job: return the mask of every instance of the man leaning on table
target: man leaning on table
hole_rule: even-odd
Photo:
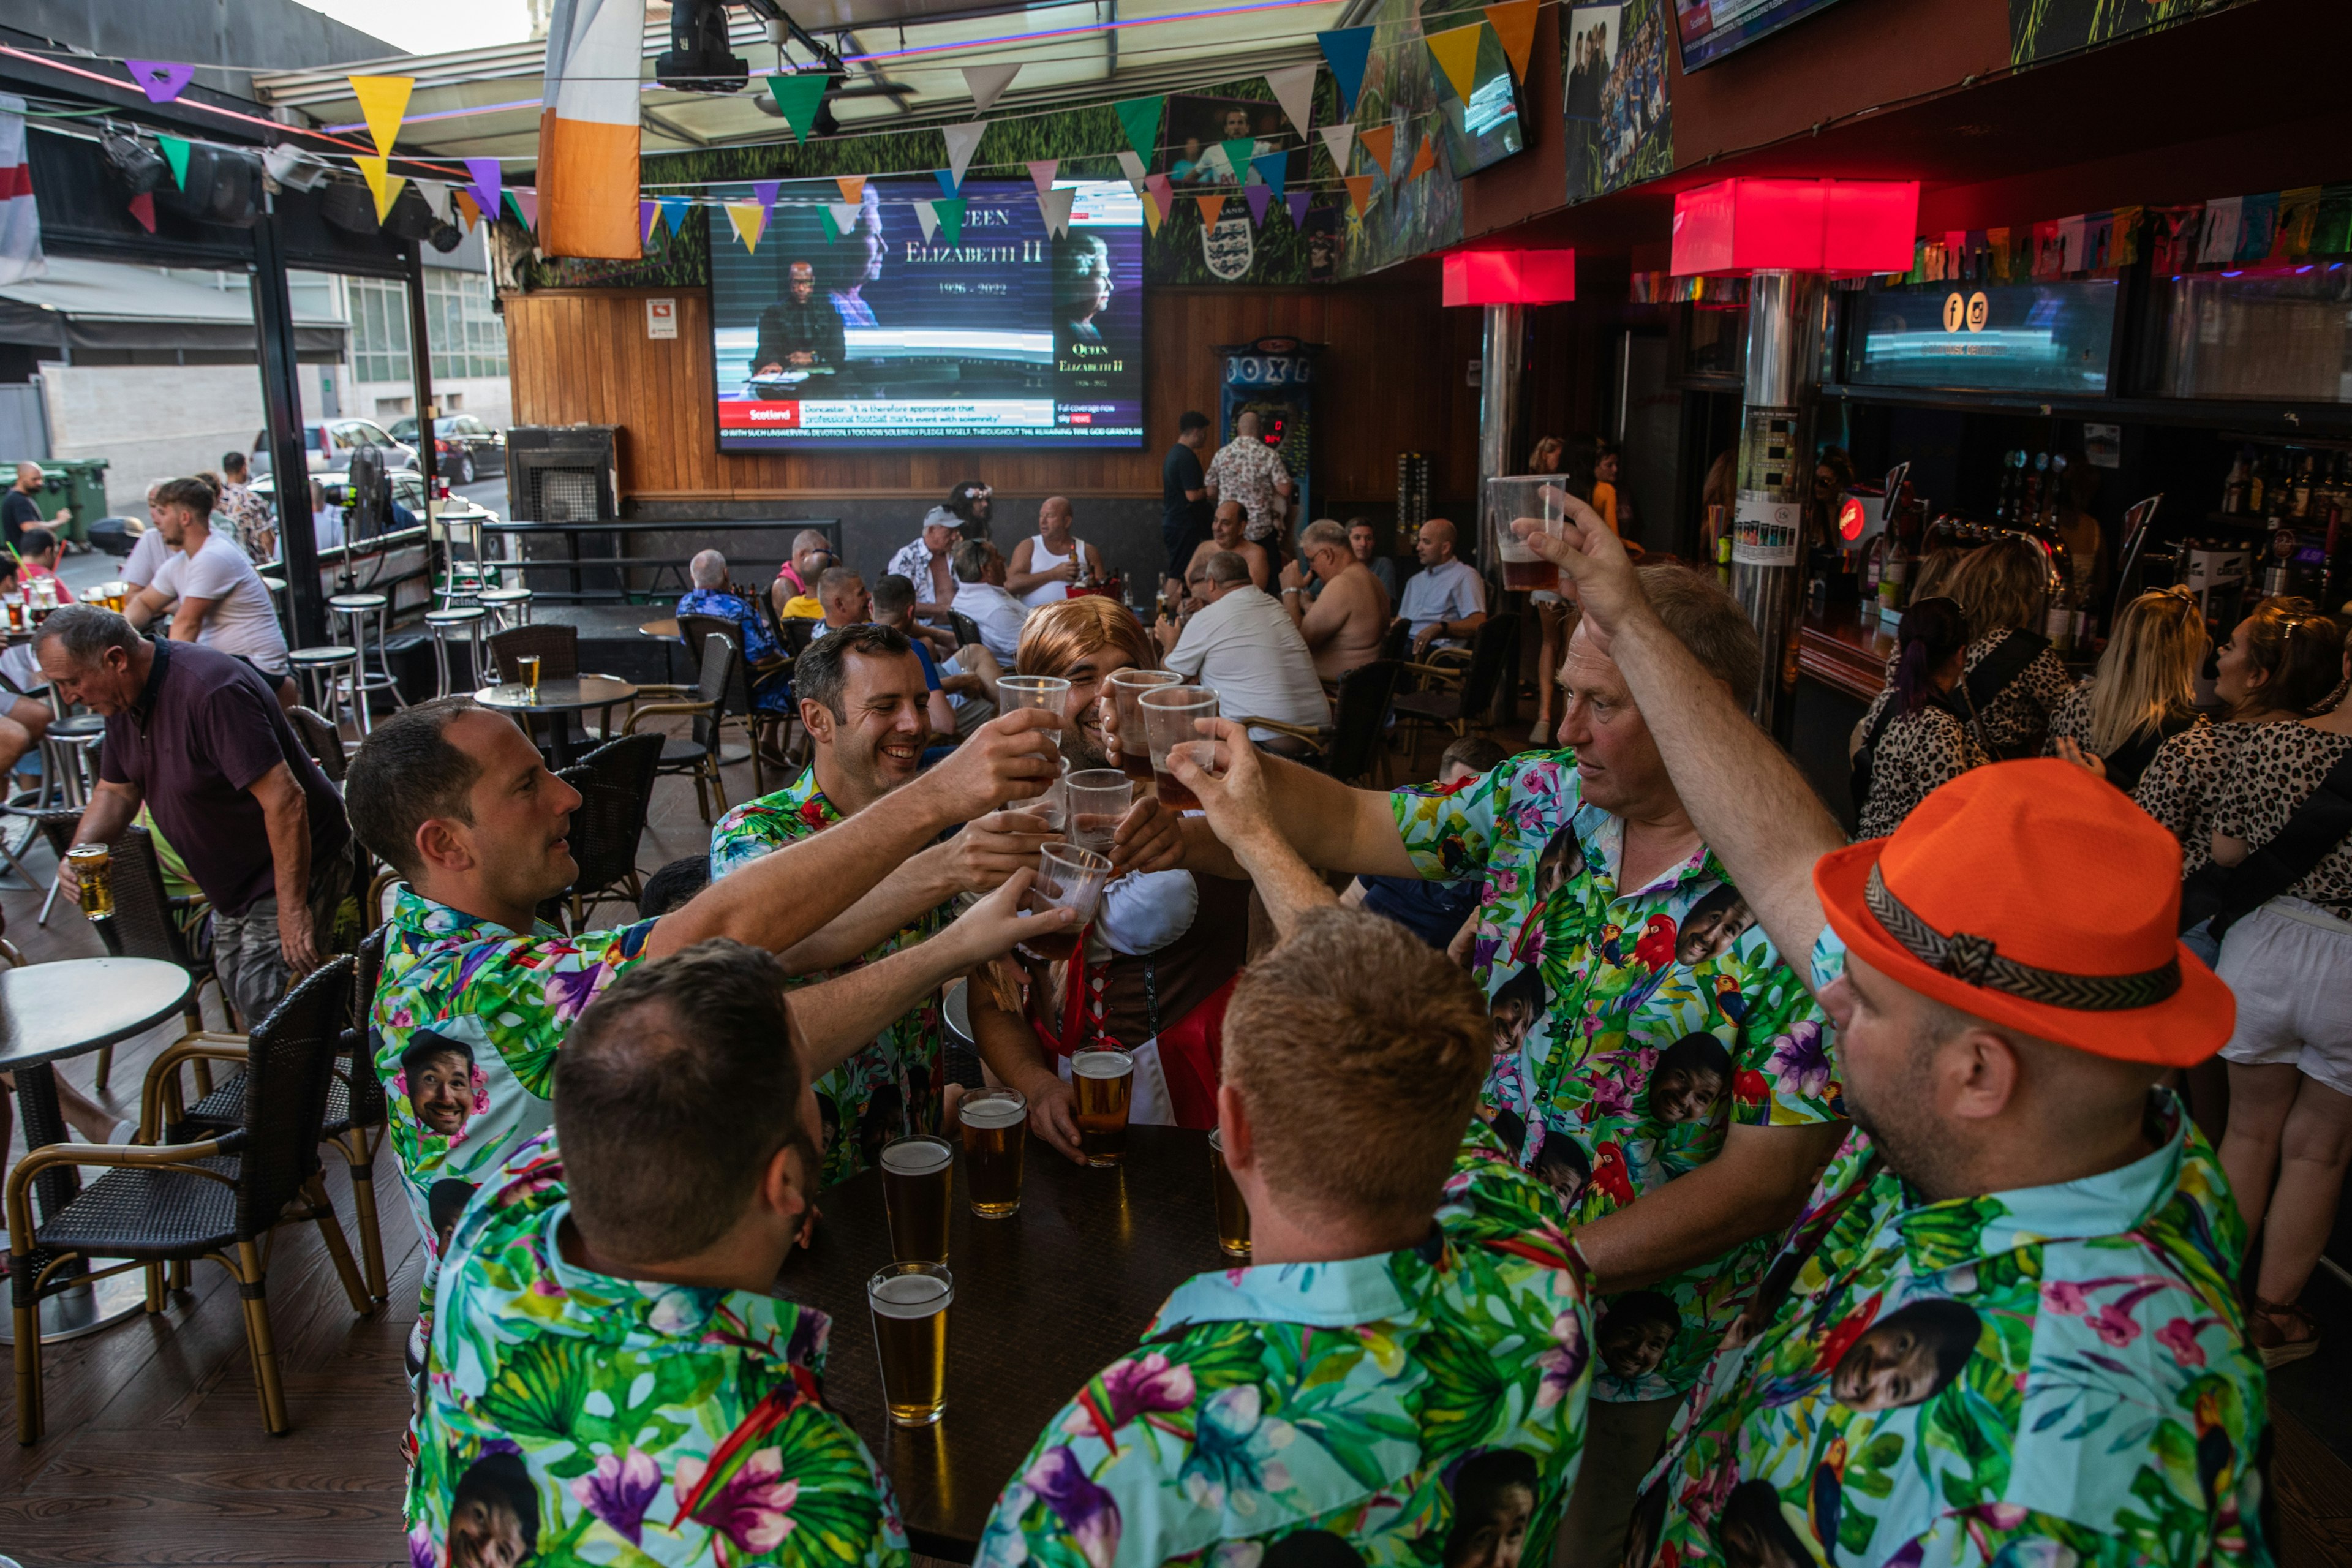
[[[1169,1297],[1136,1350],[1093,1378],[1052,1421],[998,1499],[975,1559],[986,1568],[1026,1563],[1150,1568],[1174,1562],[1244,1564],[1443,1563],[1454,1568],[1546,1563],[1583,1447],[1590,1365],[1587,1296],[1551,1193],[1516,1167],[1470,1116],[1491,1049],[1485,1006],[1462,971],[1387,920],[1329,907],[1333,895],[1272,828],[1256,768],[1240,725],[1223,722],[1231,771],[1221,782],[1176,764],[1265,900],[1282,941],[1238,981],[1227,1016],[1219,1117],[1225,1162],[1251,1212],[1252,1263],[1193,1277]]]
[[[1850,847],[1793,765],[1664,626],[1613,533],[1580,506],[1570,540],[1535,544],[1570,572],[1584,610],[1577,637],[1598,637],[1644,712],[1682,799],[1783,952],[1811,951],[1811,984],[1839,1024],[1844,1100],[1854,1127],[1686,1405],[1637,1509],[1629,1563],[2059,1563],[2266,1564],[2274,1559],[2263,1525],[2267,1394],[2236,1291],[2246,1234],[2215,1157],[2160,1078],[2210,1056],[2231,1033],[2231,995],[2176,939],[2179,856],[2173,837],[2116,791],[2063,762],[2021,760],[1979,769],[1933,793],[1891,837]]]

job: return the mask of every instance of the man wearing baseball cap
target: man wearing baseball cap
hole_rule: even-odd
[[[1696,1391],[1636,1505],[1628,1562],[2011,1563],[2091,1558],[2181,1564],[2270,1562],[2261,1515],[2267,1392],[2234,1290],[2245,1235],[2215,1157],[2158,1078],[2211,1055],[2230,1036],[2235,1005],[2228,990],[2176,941],[2179,856],[2172,837],[2101,780],[2052,759],[1978,768],[1933,793],[1891,837],[1849,846],[1800,773],[1658,620],[1614,534],[1580,506],[1564,539],[1530,539],[1563,568],[1644,716],[1686,809],[1782,952],[1811,952],[1811,985],[1839,1026],[1843,1102],[1854,1127]]]

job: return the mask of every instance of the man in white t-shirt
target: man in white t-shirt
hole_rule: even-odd
[[[1013,668],[1019,638],[1029,609],[1005,589],[1005,565],[1001,553],[987,541],[967,540],[954,548],[951,558],[958,584],[954,610],[972,619],[987,649],[1003,669]]]
[[[151,581],[125,609],[133,626],[144,628],[169,605],[173,607],[166,635],[173,641],[193,641],[247,659],[278,689],[281,702],[294,701],[289,651],[269,593],[239,544],[215,535],[208,526],[214,498],[210,486],[199,479],[168,479],[156,489],[152,510],[168,551]]]
[[[1156,631],[1167,648],[1166,667],[1219,693],[1221,714],[1230,719],[1258,718],[1318,729],[1331,722],[1328,706],[1305,640],[1281,603],[1256,589],[1246,561],[1236,552],[1219,552],[1206,561],[1205,606],[1190,618],[1180,634],[1164,620]],[[1252,727],[1251,739],[1264,742],[1278,732]]]

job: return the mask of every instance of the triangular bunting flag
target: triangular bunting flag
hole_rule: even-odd
[[[725,205],[725,209],[737,237],[743,244],[748,251],[755,254],[757,245],[763,235],[767,220],[767,209],[757,203],[730,203]]]
[[[934,176],[941,190],[943,195],[953,197],[958,188],[958,184],[950,170],[934,170]]]
[[[1339,124],[1322,127],[1319,132],[1331,158],[1335,172],[1344,176],[1349,167],[1349,153],[1356,134],[1352,123],[1343,122]]]
[[[1252,184],[1245,187],[1244,195],[1251,213],[1253,226],[1262,226],[1271,204],[1273,194],[1266,186],[1260,184]]]
[[[347,77],[379,155],[388,157],[393,150],[414,85],[414,78],[400,76],[352,76]]]
[[[677,234],[692,205],[689,199],[685,197],[667,197],[660,199],[659,204],[663,210],[665,224],[673,236]]]
[[[778,201],[782,182],[773,180],[752,182],[752,199],[764,208],[772,209]]]
[[[1172,215],[1174,197],[1171,176],[1164,174],[1149,176],[1146,182],[1147,192],[1162,220]]]
[[[1213,177],[1234,178],[1238,174],[1229,162],[1223,142],[1210,143],[1203,149],[1195,164],[1195,178]]]
[[[366,182],[373,198],[374,209],[380,224],[383,221],[405,182],[405,177],[389,175],[386,159],[381,156],[355,155],[354,161]]]
[[[1198,195],[1196,199],[1200,209],[1203,230],[1213,230],[1218,222],[1224,205],[1228,198],[1224,194]]]
[[[819,203],[817,209],[821,228],[828,244],[837,242],[841,237],[841,232],[834,219],[832,206]]]
[[[1310,197],[1309,192],[1289,193],[1285,200],[1293,227],[1303,229]]]
[[[950,178],[943,182],[948,195],[952,195],[960,189],[977,147],[986,129],[985,121],[941,127],[950,160]]]
[[[157,142],[169,166],[176,186],[184,192],[190,152],[189,141],[158,132]]]
[[[974,102],[975,112],[985,114],[1021,68],[1020,61],[1010,64],[961,67],[962,74]]]
[[[423,195],[429,209],[438,217],[446,216],[449,205],[449,187],[447,182],[433,180],[418,179],[415,183],[417,190]]]
[[[135,83],[140,86],[153,103],[170,102],[183,91],[192,79],[194,67],[191,64],[129,59],[123,61]],[[151,202],[149,229],[152,228]]]
[[[1359,132],[1357,139],[1380,174],[1387,176],[1391,166],[1395,132],[1393,124],[1384,124],[1376,128]]]
[[[142,192],[131,199],[127,205],[128,211],[147,233],[153,234],[157,228],[152,193]]]
[[[1059,159],[1028,161],[1027,167],[1037,193],[1042,196],[1052,190],[1058,168]]]
[[[1145,161],[1132,150],[1123,149],[1117,153],[1123,174],[1138,195],[1143,194],[1147,170]]]
[[[1312,63],[1266,74],[1265,79],[1293,126],[1303,139],[1308,134],[1317,68]]]
[[[1288,152],[1274,152],[1250,159],[1250,166],[1258,173],[1274,197],[1280,198],[1285,195]]]
[[[658,220],[660,206],[657,202],[642,198],[639,205],[640,216],[641,245],[648,242]]]
[[[1149,231],[1155,236],[1160,228],[1164,216],[1159,197],[1156,194],[1147,189],[1140,199]]]
[[[1524,79],[1531,50],[1538,19],[1539,0],[1506,0],[1506,3],[1486,5],[1483,13],[1486,20],[1495,28],[1516,78]]]
[[[935,200],[932,205],[941,228],[946,232],[950,246],[960,246],[961,227],[966,208],[966,199],[957,196]]]
[[[1252,138],[1244,137],[1225,140],[1220,143],[1225,163],[1237,184],[1245,178],[1247,167],[1256,144]]]
[[[526,228],[536,232],[539,205],[538,194],[535,189],[512,189],[506,193],[509,201]]]
[[[468,191],[461,190],[455,193],[453,198],[460,215],[464,226],[469,229],[480,220],[482,208]]]
[[[1351,175],[1345,177],[1343,182],[1349,192],[1351,207],[1356,215],[1360,217],[1366,210],[1373,181],[1373,175]]]
[[[1332,68],[1339,89],[1341,115],[1350,117],[1364,77],[1375,29],[1371,25],[1352,28],[1318,32],[1316,38]]]
[[[1486,25],[1482,21],[1425,36],[1424,41],[1458,100],[1467,104],[1475,83],[1475,64]]]
[[[1121,100],[1113,105],[1131,147],[1148,167],[1157,153],[1159,129],[1166,100],[1164,95]]]
[[[813,124],[816,110],[830,82],[830,77],[821,72],[801,72],[791,74],[771,74],[765,79],[772,97],[797,142],[804,144]]]
[[[917,200],[912,204],[924,237],[925,244],[929,244],[933,238],[939,226],[939,218],[931,200]]]
[[[826,210],[838,235],[846,236],[856,228],[862,211],[862,203],[845,202],[826,205]]]
[[[866,176],[835,176],[836,185],[845,203],[861,204],[867,180]]]
[[[469,176],[470,186],[480,211],[486,214],[496,215],[501,207],[502,163],[496,157],[469,157],[464,161]]]
[[[1435,169],[1437,156],[1430,135],[1424,132],[1405,179],[1407,184]]]
[[[1066,235],[1069,227],[1074,200],[1076,193],[1074,188],[1041,191],[1038,196],[1040,207],[1050,234],[1057,238]]]

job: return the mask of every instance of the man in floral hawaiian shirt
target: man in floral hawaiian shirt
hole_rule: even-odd
[[[1483,882],[1472,969],[1503,1026],[1480,1107],[1522,1168],[1541,1171],[1564,1197],[1598,1289],[1592,1453],[1565,1528],[1570,1563],[1613,1563],[1622,1545],[1625,1501],[1657,1452],[1682,1394],[1696,1381],[1837,1139],[1836,1079],[1825,1016],[1751,915],[1684,809],[1620,676],[1590,637],[1574,638],[1564,668],[1560,751],[1525,752],[1485,775],[1451,787],[1358,792],[1308,770],[1269,761],[1264,769],[1273,816],[1313,866],[1361,873]],[[1754,633],[1735,602],[1707,577],[1670,566],[1645,573],[1675,637],[1727,692],[1752,689],[1759,655]],[[1186,862],[1214,868],[1213,845],[1195,829]]]
[[[521,1146],[459,1222],[445,1265],[408,1516],[411,1562],[422,1568],[604,1562],[726,1568],[758,1563],[808,1568],[904,1568],[908,1551],[889,1487],[854,1430],[823,1404],[820,1388],[831,1325],[825,1315],[771,1294],[776,1272],[809,1222],[818,1181],[814,1105],[798,1053],[776,1047],[796,1032],[776,960],[736,942],[711,942],[625,974],[581,1016],[554,1069],[560,1104],[555,1132]]]
[[[1224,1158],[1252,1215],[1253,1263],[1192,1278],[1170,1296],[1136,1352],[1091,1379],[1046,1430],[998,1500],[974,1560],[982,1568],[1142,1568],[1205,1560],[1224,1568],[1314,1563],[1543,1568],[1582,1448],[1589,1362],[1584,1285],[1549,1191],[1517,1169],[1470,1115],[1490,1050],[1483,1002],[1458,969],[1395,924],[1362,911],[1318,909],[1276,919],[1286,940],[1241,976],[1227,1016],[1220,1113]]]
[[[371,1049],[390,1099],[391,1139],[420,1233],[432,1238],[436,1185],[484,1181],[522,1141],[548,1126],[550,1079],[569,1026],[607,984],[634,964],[717,935],[782,952],[809,937],[940,830],[1036,790],[1058,767],[1039,720],[977,737],[904,796],[901,809],[701,895],[661,920],[567,937],[535,918],[536,904],[569,887],[578,869],[563,837],[579,793],[554,777],[525,734],[507,717],[459,697],[411,706],[376,726],[352,761],[344,799],[360,839],[407,879],[393,914],[371,1022]],[[829,1028],[891,1016],[923,992],[917,971],[898,970],[845,991],[817,1015]],[[451,1094],[446,1080],[460,1062],[471,1093]]]
[[[2179,853],[2169,835],[2115,790],[2054,759],[1980,768],[1933,793],[1892,837],[1849,846],[1795,768],[1667,633],[1606,524],[1583,514],[1564,543],[1537,546],[1575,575],[1587,625],[1606,639],[1692,814],[1778,942],[1812,951],[1812,984],[1839,1024],[1843,1095],[1857,1129],[1830,1164],[1747,1310],[1706,1370],[1639,1503],[1630,1563],[1894,1564],[2269,1563],[2262,1520],[2267,1391],[2233,1289],[2246,1239],[2215,1157],[2158,1079],[2210,1055],[2229,1035],[2235,1006],[2226,988],[2176,940]]]

